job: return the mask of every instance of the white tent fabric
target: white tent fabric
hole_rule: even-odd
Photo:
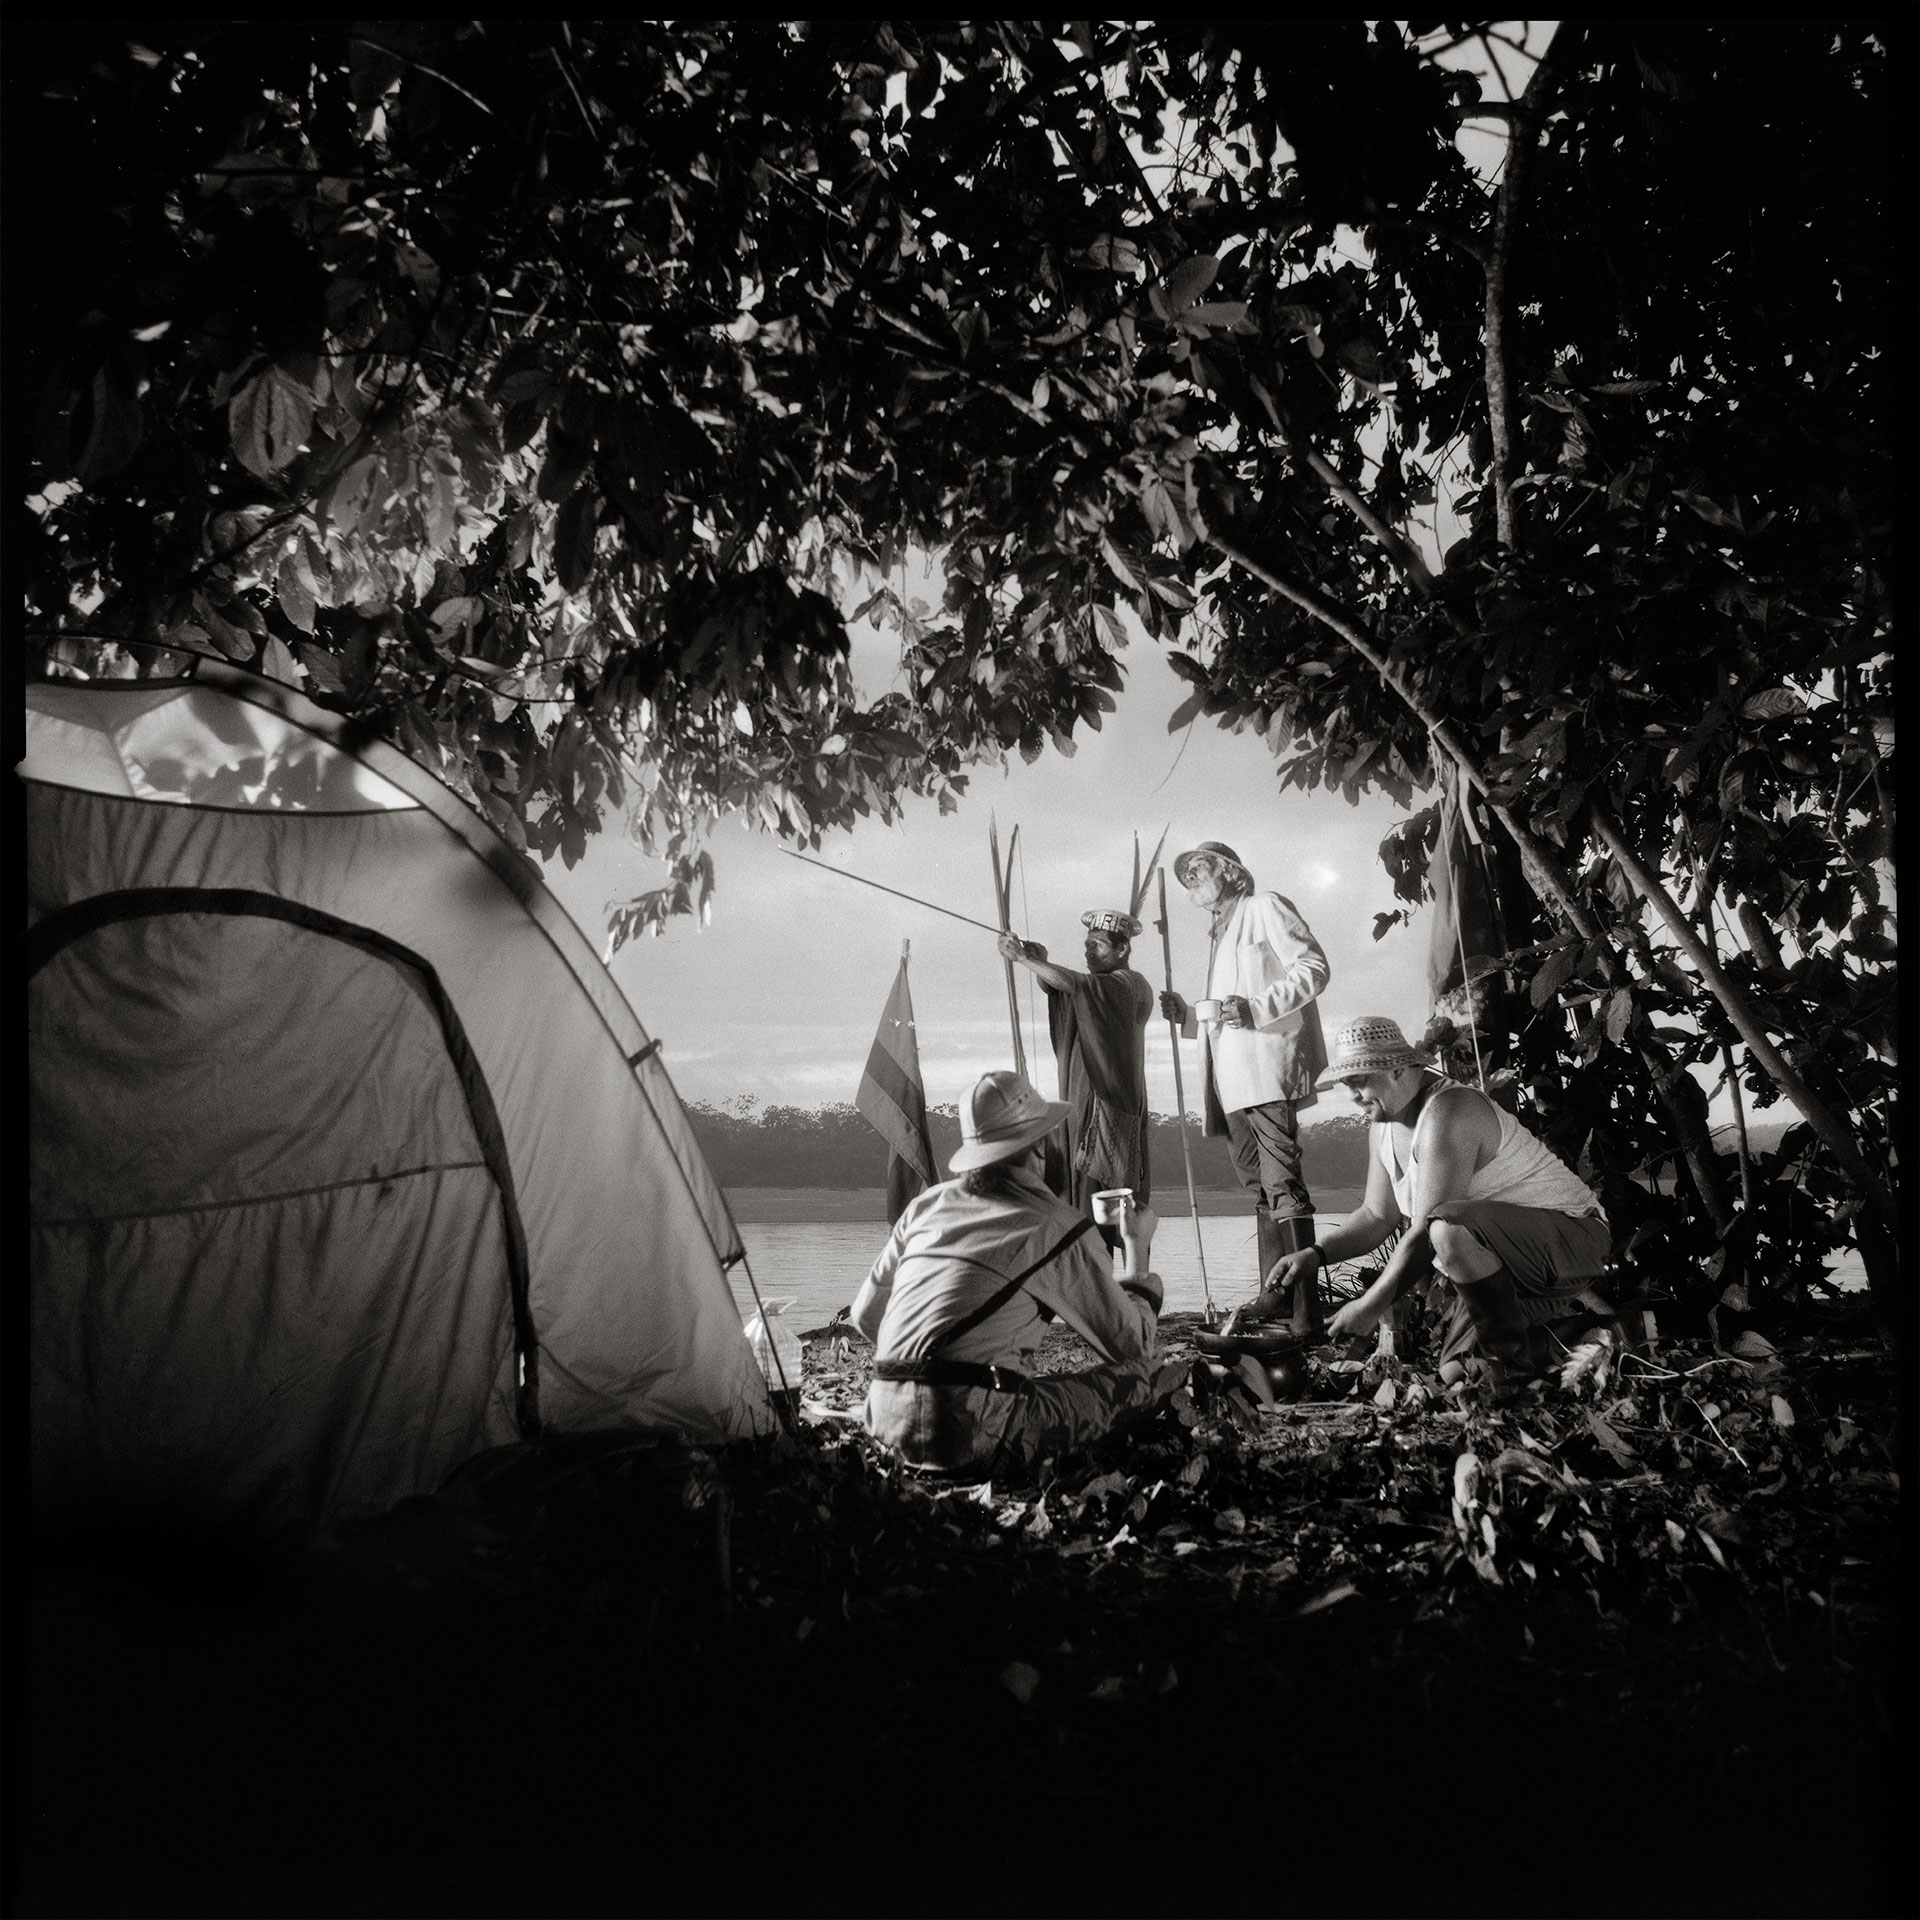
[[[158,1510],[256,1526],[347,1519],[432,1487],[471,1452],[538,1432],[628,1425],[709,1442],[767,1429],[772,1412],[725,1275],[741,1243],[658,1055],[617,986],[527,861],[416,763],[282,686],[204,661],[188,681],[34,685],[28,692],[27,781],[30,1003],[33,1461],[38,1511]]]

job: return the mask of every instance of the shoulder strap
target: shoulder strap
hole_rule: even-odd
[[[925,1350],[928,1355],[938,1352],[990,1317],[1009,1301],[1032,1275],[1059,1255],[1080,1238],[1093,1224],[1089,1217],[1083,1215],[1068,1232],[1049,1251],[995,1291],[985,1302],[940,1333]]]

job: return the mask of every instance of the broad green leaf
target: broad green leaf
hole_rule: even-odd
[[[1562,986],[1577,975],[1579,970],[1580,948],[1569,946],[1554,950],[1536,973],[1530,987],[1530,997],[1535,1009],[1544,1009],[1554,998]]]
[[[302,577],[302,568],[290,561],[283,564],[276,581],[276,596],[281,607],[291,622],[304,633],[312,634],[314,628],[316,609],[312,595]]]
[[[294,655],[280,639],[270,635],[262,647],[259,662],[259,671],[271,678],[296,687],[302,684],[302,672]]]
[[[247,469],[263,479],[271,479],[298,456],[308,438],[314,419],[314,398],[310,389],[296,382],[278,365],[268,365],[235,393],[228,407],[229,436],[236,455]]]
[[[1168,274],[1165,284],[1165,300],[1171,313],[1178,315],[1191,308],[1216,277],[1220,268],[1219,258],[1209,255],[1197,255],[1184,260]]]

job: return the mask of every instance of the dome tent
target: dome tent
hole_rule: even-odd
[[[544,1433],[631,1426],[707,1443],[767,1430],[773,1415],[725,1274],[743,1248],[653,1042],[584,938],[526,861],[440,782],[391,746],[280,684],[204,659],[178,681],[36,683],[27,690],[26,800],[29,931],[32,1466],[37,1517],[146,1514],[258,1528],[349,1519],[429,1489],[475,1451]]]

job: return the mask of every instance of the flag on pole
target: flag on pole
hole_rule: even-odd
[[[888,1144],[887,1200],[889,1224],[895,1222],[910,1200],[939,1178],[929,1135],[908,978],[908,943],[903,941],[900,966],[865,1067],[856,1098],[856,1107]]]

